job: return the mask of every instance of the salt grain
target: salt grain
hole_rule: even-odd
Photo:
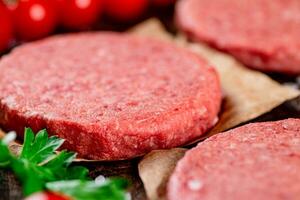
[[[128,200],[132,200],[131,195],[128,191],[125,195],[125,199]]]
[[[106,180],[104,176],[102,175],[100,175],[95,178],[95,182],[97,185],[101,185],[104,184],[105,180]]]

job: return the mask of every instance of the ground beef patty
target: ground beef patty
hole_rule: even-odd
[[[21,135],[26,126],[31,127],[36,131],[46,127],[51,135],[55,134],[66,139],[66,147],[79,153],[84,158],[111,160],[131,158],[148,152],[153,149],[166,148],[178,146],[196,138],[209,129],[216,121],[221,99],[219,82],[215,70],[199,57],[186,50],[159,41],[114,33],[85,33],[76,35],[58,36],[21,46],[0,61],[0,125],[7,130],[16,130]]]
[[[300,193],[300,119],[288,119],[281,121],[249,124],[214,136],[199,144],[198,146],[187,152],[183,159],[179,161],[168,185],[168,200],[175,200],[187,199],[191,200],[217,200],[221,199],[226,200],[247,200],[251,199],[260,200],[273,199],[271,200],[288,199],[299,199]]]
[[[208,0],[182,0],[177,4],[176,11],[176,15],[177,23],[181,29],[187,33],[193,39],[197,41],[204,41],[222,50],[228,51],[245,64],[258,70],[296,74],[300,74],[300,36],[300,0]]]

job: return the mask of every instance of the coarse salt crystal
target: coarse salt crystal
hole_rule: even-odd
[[[128,192],[125,194],[125,199],[128,200],[132,200],[131,194]]]
[[[97,185],[101,185],[104,184],[104,183],[106,179],[103,175],[100,175],[95,178],[95,182]]]

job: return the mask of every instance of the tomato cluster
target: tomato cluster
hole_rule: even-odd
[[[121,22],[125,22],[133,20],[142,15],[150,4],[157,6],[166,6],[175,2],[175,0],[0,0],[0,52],[6,50],[15,38],[19,41],[30,41],[45,37],[53,32],[58,27],[63,27],[69,30],[83,30],[90,27],[97,21],[102,14]]]

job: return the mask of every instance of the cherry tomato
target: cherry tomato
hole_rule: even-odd
[[[57,23],[57,17],[54,5],[51,1],[45,0],[20,0],[16,7],[14,11],[14,20],[18,37],[23,40],[33,40],[41,38],[46,36],[53,32]]]
[[[148,5],[149,0],[106,0],[105,3],[105,11],[108,16],[116,20],[124,22],[131,21],[136,19],[142,15],[145,12]]]
[[[102,0],[56,0],[58,3],[60,7],[60,12],[61,24],[65,27],[71,29],[79,30],[88,28],[89,27],[97,20],[102,9]]]
[[[176,0],[151,0],[153,5],[158,6],[162,6],[162,7],[170,5],[174,3],[175,3]]]
[[[70,198],[64,196],[59,194],[48,192],[39,192],[34,194],[33,194],[25,199],[26,200],[70,200]]]
[[[0,52],[1,52],[7,49],[9,44],[13,37],[13,26],[10,14],[7,8],[2,4],[0,4]]]

